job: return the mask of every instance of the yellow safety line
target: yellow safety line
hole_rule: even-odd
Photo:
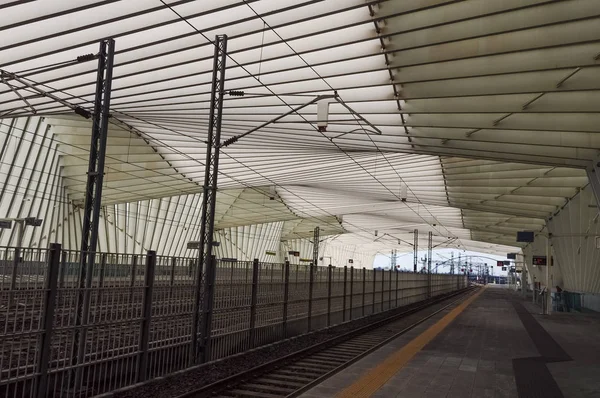
[[[358,380],[344,390],[337,394],[335,398],[358,398],[369,397],[384,385],[393,376],[403,367],[427,344],[432,340],[462,312],[471,303],[483,292],[483,288],[480,291],[470,297],[417,337],[410,342],[400,350],[392,354],[385,359],[376,367],[363,374]]]

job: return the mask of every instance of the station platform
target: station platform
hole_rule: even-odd
[[[464,302],[457,303],[367,356],[303,394],[302,398],[332,397],[345,398],[378,397],[417,398],[464,398],[468,397],[485,398],[489,397],[600,398],[600,319],[600,314],[556,313],[549,316],[540,315],[540,308],[516,293],[500,285],[489,285]]]

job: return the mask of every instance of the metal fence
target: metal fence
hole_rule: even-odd
[[[209,270],[198,270],[196,259],[156,256],[153,251],[145,255],[97,254],[91,272],[81,273],[78,252],[62,251],[59,244],[47,249],[21,250],[19,258],[15,258],[15,249],[0,248],[0,397],[89,397],[189,367],[197,362],[198,352],[192,349],[192,323],[199,318],[208,326],[195,337],[205,360],[215,360],[289,337],[419,301],[465,287],[467,278],[457,275],[434,275],[363,269],[250,262],[213,261]],[[197,276],[200,271],[204,276],[199,297],[214,297],[199,306],[194,298],[198,289]]]

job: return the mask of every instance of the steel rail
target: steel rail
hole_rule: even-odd
[[[460,301],[478,289],[471,287],[440,297],[373,323],[332,338],[263,364],[178,396],[175,398],[201,398],[217,396],[222,397],[266,396],[295,397],[313,387],[377,349]],[[353,350],[349,347],[343,348],[344,355],[334,357],[330,354],[323,354],[326,350],[338,348],[346,343],[352,338],[358,338],[408,316],[412,315],[456,296],[460,297],[409,325],[382,337],[368,342],[361,348],[357,347]],[[293,368],[297,364],[295,374],[270,376],[288,366]],[[310,374],[302,373],[301,366],[310,367]],[[243,384],[249,385],[248,389],[244,389]]]

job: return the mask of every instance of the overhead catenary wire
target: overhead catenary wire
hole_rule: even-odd
[[[47,148],[49,150],[55,150],[60,154],[73,156],[82,160],[87,160],[85,157],[74,155],[46,145],[42,145],[34,141],[20,138],[32,144]],[[153,196],[147,196],[137,190],[131,191],[121,188],[113,187],[109,188],[125,193],[134,194],[137,196],[143,196],[145,200],[161,199]],[[158,184],[163,186],[172,190],[172,185],[169,185],[149,180],[145,177],[140,177],[132,173],[115,169],[116,172],[127,174],[131,174],[133,178],[147,180],[153,184]],[[260,203],[239,197],[224,190],[219,191],[225,196],[233,197],[242,202],[247,202],[253,204],[260,204]],[[40,173],[41,175],[46,174],[53,174],[43,170],[35,170],[24,166],[14,165],[16,167],[31,171]],[[57,143],[79,149],[86,149],[63,141],[55,140]],[[178,191],[179,195],[191,195],[200,194],[199,190],[195,192],[182,191]],[[152,169],[148,169],[134,163],[127,163],[145,171],[156,171]],[[243,210],[245,208],[231,203],[230,208]],[[13,126],[13,129],[17,129],[29,134],[34,133]],[[19,185],[8,182],[4,185],[14,186],[18,189]],[[281,211],[281,214],[289,217],[290,213]],[[164,174],[160,173],[161,175],[174,178],[172,174]],[[61,183],[50,185],[56,188],[60,187]],[[265,195],[264,191],[255,188],[260,194]],[[244,221],[251,221],[243,217],[237,217]],[[308,220],[315,219],[320,219],[317,217],[307,217]],[[108,155],[107,156],[108,159],[119,160]],[[113,168],[107,165],[105,167],[109,170]],[[62,178],[75,179],[74,177],[64,177]],[[67,204],[73,204],[70,200]],[[1,122],[0,125],[7,125]],[[182,181],[178,179],[175,181],[179,182]],[[46,200],[53,200],[50,197]],[[265,213],[265,216],[272,215]],[[19,194],[16,190],[13,192]],[[256,220],[252,219],[253,223]]]
[[[252,170],[255,174],[259,175],[264,178],[265,178],[278,187],[297,197],[303,201],[312,205],[332,217],[337,217],[336,215],[328,212],[319,207],[314,205],[305,199],[299,196],[293,192],[271,180],[267,178],[259,172]],[[128,115],[122,112],[117,112],[130,117],[140,121],[145,122],[160,128],[164,129],[169,130],[177,134],[182,134],[179,132],[174,130],[158,124],[154,123],[148,122],[143,119]],[[56,90],[55,88],[51,87],[44,83],[38,83],[30,79],[28,79],[32,82],[49,88],[53,90],[62,92],[68,95],[72,98],[78,98],[85,101],[83,98],[73,95],[62,90]],[[178,150],[169,145],[165,145],[162,147],[173,150],[181,155],[201,164],[201,162]],[[236,162],[240,163],[244,167],[248,168],[248,166],[241,162],[237,159],[230,156],[230,155],[225,154]],[[352,226],[367,233],[370,233],[365,228],[347,223]],[[238,181],[249,188],[255,189],[246,182],[242,182]],[[303,211],[299,211],[302,213],[307,214],[309,218],[314,218],[310,214]],[[351,158],[353,162],[357,164],[363,169],[365,168],[357,163],[355,159]],[[161,142],[161,140],[157,140],[156,138],[152,138],[153,141]],[[196,137],[187,137],[200,141]],[[230,177],[221,171],[219,172],[227,177]],[[245,68],[240,65],[241,68],[245,70]],[[112,107],[110,111],[114,111]],[[378,181],[381,185],[386,187]],[[229,55],[227,56],[231,59]],[[285,101],[283,101],[285,105]]]
[[[299,212],[307,215],[306,219],[313,220],[318,220],[325,223],[325,225],[333,226],[334,228],[338,228],[340,224],[331,224],[325,220],[321,218],[315,217],[303,211],[299,211]],[[264,192],[260,191],[255,187],[250,186],[245,182],[240,182],[244,187],[252,189],[264,195]],[[201,162],[196,159],[191,158],[189,155],[181,153],[180,151],[176,151],[196,162],[202,164]],[[331,217],[336,217],[335,215],[328,212],[325,212]],[[227,177],[230,177],[221,171],[219,172]],[[285,203],[280,199],[278,199],[281,203],[285,205]],[[276,184],[278,187],[282,188],[280,185]],[[302,200],[306,201],[306,200],[297,196]],[[231,179],[235,181],[237,179],[233,178]],[[47,85],[43,84],[44,86],[48,87]],[[361,227],[355,226],[359,229]],[[65,93],[71,96],[71,94]],[[291,193],[288,189],[287,191]],[[311,203],[307,201],[309,204]],[[167,146],[170,148],[172,147]],[[298,195],[293,194],[296,196]]]
[[[184,22],[201,35],[208,41],[214,44],[204,33],[199,30],[184,17],[173,8],[162,0],[158,0],[162,3],[180,18]],[[399,199],[399,196],[389,189],[367,170],[357,162],[342,148],[331,140],[329,141],[355,162],[360,167],[382,185],[387,190]],[[319,76],[317,72],[286,42],[277,32],[271,29],[274,33],[280,37],[283,41],[294,53],[297,56],[305,63],[306,63],[313,72]],[[294,108],[288,104],[284,100],[269,87],[259,80],[257,80],[261,85],[279,99],[280,101],[291,109]],[[244,66],[239,63],[228,54],[226,56],[230,59],[250,76],[256,79],[256,77],[247,70]],[[431,224],[417,212],[409,206],[407,206],[427,224]],[[333,91],[335,91],[331,85],[323,79],[321,78]],[[371,138],[371,141],[378,151],[381,152],[373,140]],[[302,118],[308,123],[309,123],[303,115],[297,114]],[[270,27],[266,21],[261,18],[266,25]],[[435,219],[435,216],[429,212],[431,216]],[[449,234],[450,232],[448,229],[444,227]],[[322,135],[327,139],[328,139],[324,134]],[[244,0],[247,6],[246,0]],[[253,12],[257,12],[252,9]],[[418,202],[418,197],[416,197]]]
[[[247,1],[248,0],[243,0],[246,5],[251,9],[253,13],[259,17],[271,30],[275,34],[285,43],[287,47],[309,67],[331,90],[335,91],[335,89],[299,54],[295,50],[286,40],[281,37],[277,31],[271,27]],[[408,184],[406,184],[400,175],[391,165],[386,157],[384,152],[382,152],[374,141],[369,134],[365,134],[370,140],[373,145],[388,163],[396,173],[401,182],[405,184],[407,188],[413,195],[417,200],[420,203],[419,199],[414,193]],[[347,153],[341,147],[333,142],[333,139],[330,139],[331,143],[335,145],[338,149],[345,153]],[[434,215],[426,208],[429,214],[437,221]],[[442,225],[446,230],[449,234],[453,234],[446,227]],[[423,217],[423,221],[428,224],[430,223],[428,222]],[[399,198],[400,197],[388,189],[389,191]],[[404,202],[406,206],[410,208],[410,206],[405,202]],[[352,115],[356,118],[356,115]],[[161,2],[164,0],[160,0]],[[377,178],[373,176],[373,178]]]

